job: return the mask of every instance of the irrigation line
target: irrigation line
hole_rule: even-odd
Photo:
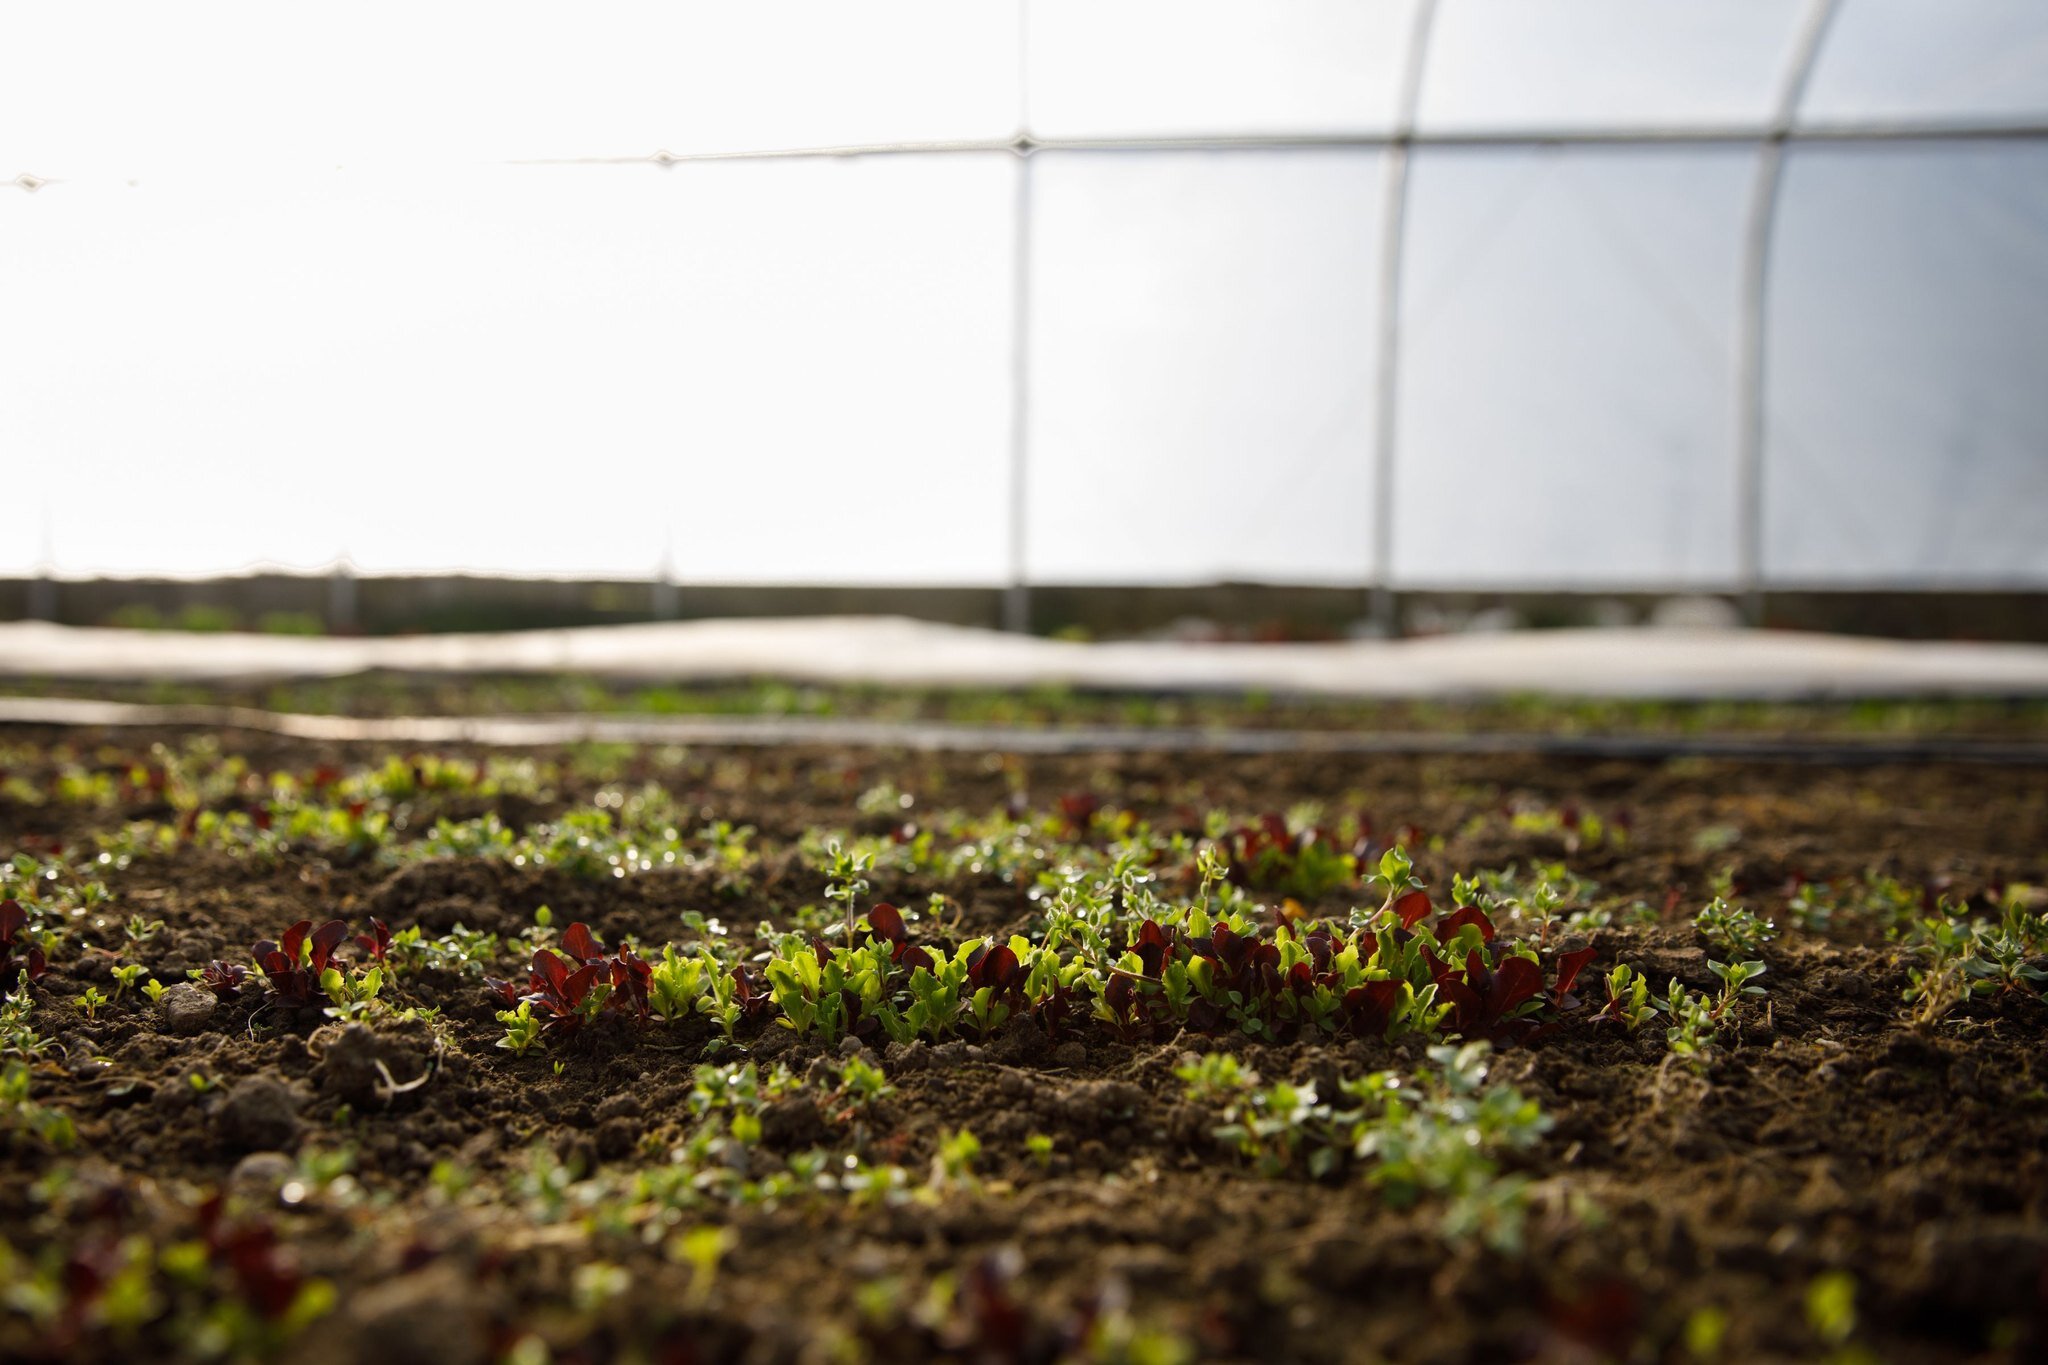
[[[1945,763],[2048,767],[2048,741],[1943,738],[1862,740],[1791,736],[1413,732],[1106,726],[1025,727],[802,716],[628,716],[562,715],[363,718],[285,713],[212,705],[148,705],[78,699],[0,698],[0,725],[241,730],[314,741],[538,747],[590,742],[756,747],[811,745],[939,752],[1288,754],[1371,756],[1525,755],[1658,761],[1677,758],[1813,763],[1840,766]]]

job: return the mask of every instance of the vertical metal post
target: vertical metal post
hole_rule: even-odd
[[[55,559],[51,504],[47,492],[42,499],[40,511],[39,559],[36,576],[27,587],[26,619],[56,622],[58,618],[58,597],[54,573]]]
[[[1737,588],[1744,620],[1753,627],[1763,624],[1765,590],[1763,560],[1765,410],[1765,312],[1768,300],[1772,243],[1786,148],[1806,86],[1837,6],[1836,0],[1811,0],[1764,140],[1759,150],[1747,221],[1737,332]]]
[[[1435,0],[1418,0],[1396,109],[1393,136],[1386,150],[1386,180],[1383,189],[1378,287],[1377,359],[1373,467],[1372,621],[1381,637],[1399,634],[1398,602],[1393,584],[1394,500],[1399,337],[1399,298],[1402,274],[1410,157],[1428,40],[1435,11]]]
[[[357,582],[354,567],[344,550],[335,561],[330,571],[328,586],[327,630],[332,634],[353,634],[358,624]]]
[[[1003,626],[1008,631],[1027,634],[1031,627],[1027,556],[1030,371],[1030,297],[1032,285],[1032,189],[1034,159],[1027,144],[1018,149],[1014,209],[1013,252],[1012,386],[1008,538],[1009,578],[1003,601]]]
[[[1032,626],[1027,562],[1030,377],[1030,299],[1032,287],[1033,147],[1030,131],[1029,46],[1030,0],[1018,0],[1017,35],[1018,125],[1012,149],[1017,163],[1013,210],[1013,286],[1010,475],[1008,493],[1008,579],[1002,602],[1002,624],[1006,631],[1028,634]]]

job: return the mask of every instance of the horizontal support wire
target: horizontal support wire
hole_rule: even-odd
[[[1413,131],[1069,138],[1018,135],[1003,139],[887,142],[748,151],[672,152],[664,150],[641,156],[549,158],[510,162],[516,165],[644,164],[666,165],[713,161],[846,158],[872,156],[979,153],[1220,151],[1343,148],[1376,149],[1394,146],[1512,148],[1569,145],[1757,144],[1769,141],[1854,142],[2048,138],[2048,122],[2015,124],[1918,124],[1816,125],[1785,131],[1766,126],[1751,128],[1649,128],[1626,130],[1565,129],[1521,131]]]
[[[1521,149],[1560,146],[1615,147],[1639,146],[1885,143],[2048,139],[2048,122],[1930,124],[1894,123],[1810,125],[1781,134],[1770,128],[1646,128],[1627,130],[1436,131],[1078,138],[1055,138],[1018,135],[1005,138],[884,142],[772,149],[674,152],[665,149],[645,154],[518,159],[497,163],[514,166],[675,166],[701,163],[975,154],[1031,155],[1040,152],[1144,153],[1338,149],[1437,148]],[[88,177],[44,176],[23,172],[3,184],[31,193]]]

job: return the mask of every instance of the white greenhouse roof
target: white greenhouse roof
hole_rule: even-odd
[[[592,5],[363,3],[332,11],[200,1],[0,8],[0,444],[14,516],[0,573],[203,572],[348,559],[363,569],[673,575],[698,582],[1165,583],[1234,579],[1424,587],[2048,586],[2048,2],[2015,0],[918,0]]]

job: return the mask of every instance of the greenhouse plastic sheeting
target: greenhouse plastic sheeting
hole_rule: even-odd
[[[2039,0],[1966,0],[1957,4],[1934,0],[1843,0],[1820,53],[1800,113],[1803,124],[1851,127],[1877,122],[1935,126],[1972,121],[2038,126],[2048,111],[2048,7]]]
[[[365,0],[318,13],[260,0],[119,0],[85,5],[10,4],[0,16],[0,47],[8,64],[0,98],[0,181],[24,170],[48,176],[188,172],[214,178],[267,177],[283,167],[379,166],[691,152],[1007,136],[1016,129],[1019,72],[1014,11],[1007,6],[943,0],[747,0],[747,4],[582,2],[571,8],[535,0],[419,4],[414,0]]]
[[[1430,35],[1417,127],[1426,132],[1597,131],[1622,128],[1759,128],[1769,120],[1805,5],[1801,0],[1510,0],[1449,0],[1439,6]]]
[[[1209,151],[1119,156],[1050,152],[1033,161],[1036,221],[1033,320],[1029,572],[1033,579],[1080,582],[1198,581],[1215,577],[1356,583],[1370,569],[1372,388],[1376,291],[1372,244],[1384,175],[1379,152],[1298,150],[1251,157]],[[1146,448],[1172,451],[1169,464],[1128,458]]]
[[[227,572],[252,564],[654,576],[702,582],[1179,583],[1223,578],[1419,587],[2048,586],[2048,202],[2048,4],[2037,0],[936,0],[404,5],[377,0],[335,11],[199,0],[0,10],[0,465],[10,516],[0,573]]]
[[[1436,586],[1512,581],[1520,575],[1563,585],[1724,581],[1734,573],[1736,483],[1728,456],[1732,441],[1732,340],[1742,213],[1755,153],[1739,147],[1511,149],[1430,148],[1417,156],[1409,206],[1409,252],[1400,308],[1402,350],[1393,557],[1401,581]]]
[[[2048,404],[2042,397],[2048,354],[2048,144],[1998,142],[1957,145],[1801,147],[1790,157],[1776,247],[1768,331],[1766,569],[1773,579],[1795,583],[2002,584],[2048,580]]]
[[[333,172],[226,191],[172,179],[0,197],[0,287],[11,322],[0,322],[0,402],[13,507],[47,506],[56,563],[98,572],[199,572],[259,560],[314,564],[344,550],[366,571],[491,566],[549,573],[649,575],[669,548],[676,572],[696,580],[993,581],[1005,568],[991,513],[1004,489],[1012,168],[1001,161],[959,157],[715,164],[680,177],[647,167],[490,168],[402,177]],[[33,534],[4,538],[16,561],[37,548]]]
[[[1144,0],[1034,0],[1029,13],[1030,127],[1036,136],[1062,138],[1290,133],[1304,130],[1387,133],[1395,126],[1404,67],[1415,22],[1416,0],[1361,4],[1352,0]]]

